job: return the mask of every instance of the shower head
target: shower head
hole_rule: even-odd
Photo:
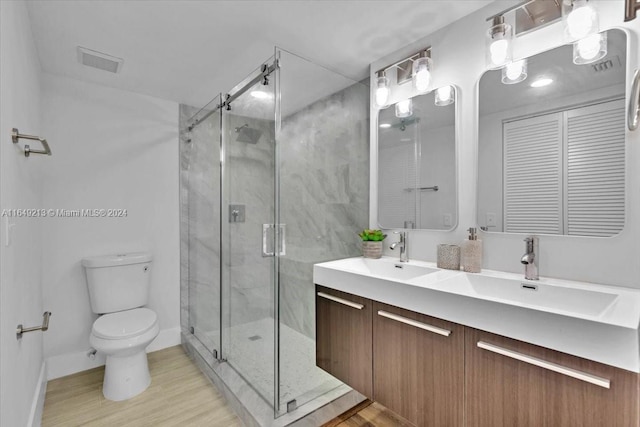
[[[243,125],[234,129],[237,134],[236,141],[248,143],[256,145],[262,134],[261,130],[250,128],[248,124]]]

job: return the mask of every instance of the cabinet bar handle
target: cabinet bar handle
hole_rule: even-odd
[[[317,292],[317,295],[323,298],[334,301],[347,306],[360,310],[364,308],[364,305],[356,303],[337,297],[321,292]]]
[[[481,341],[476,344],[480,348],[536,366],[565,375],[586,382],[608,389],[610,389],[610,380],[569,368],[534,357],[506,349]]]
[[[441,335],[448,337],[451,333],[451,331],[423,323],[410,319],[397,315],[384,311],[380,310],[377,315],[387,318],[425,330]]]

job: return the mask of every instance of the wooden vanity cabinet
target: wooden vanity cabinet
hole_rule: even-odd
[[[417,313],[317,285],[316,299],[317,365],[366,396],[373,399],[418,427],[640,427],[640,378],[639,374]]]
[[[466,327],[465,357],[466,361],[466,427],[635,427],[639,426],[638,413],[638,374],[544,348]]]
[[[374,390],[373,399],[417,426],[458,427],[463,425],[464,379],[464,326],[381,303],[373,302],[373,354]]]
[[[372,369],[372,304],[371,300],[320,286],[316,286],[316,365],[367,397],[373,396]]]

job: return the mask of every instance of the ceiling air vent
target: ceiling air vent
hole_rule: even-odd
[[[597,73],[607,71],[618,67],[622,65],[619,57],[616,55],[609,59],[603,60],[603,61],[592,64],[593,71]]]
[[[118,73],[121,69],[124,60],[104,53],[78,46],[77,48],[78,58],[78,62],[84,65],[106,71],[113,73]]]

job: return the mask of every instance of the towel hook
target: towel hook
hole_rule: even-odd
[[[52,154],[51,150],[46,140],[46,139],[35,136],[23,134],[20,134],[18,128],[13,128],[11,134],[12,142],[17,145],[19,139],[23,139],[39,141],[43,145],[44,150],[35,150],[31,149],[29,145],[24,145],[24,151],[25,157],[29,157],[31,153],[36,154],[42,154],[51,156]]]

